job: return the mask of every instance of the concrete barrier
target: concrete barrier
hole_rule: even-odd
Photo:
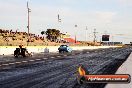
[[[128,75],[132,76],[132,68],[131,70],[132,66],[132,53],[131,53],[127,60],[123,63],[117,71],[116,74],[130,74]],[[122,84],[124,83],[120,84],[107,84],[105,88],[132,88],[132,82],[128,83],[129,84],[126,83]]]
[[[47,47],[49,50],[49,52],[55,52],[53,53],[58,52],[58,48],[59,46],[25,46],[29,52],[40,53],[40,52],[44,52],[44,49]],[[9,55],[13,54],[15,49],[19,47],[17,46],[0,46],[0,55]],[[105,48],[116,47],[120,47],[118,46],[72,46],[70,47],[74,50],[78,50],[91,49]]]

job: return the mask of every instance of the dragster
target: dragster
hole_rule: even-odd
[[[32,51],[30,54],[26,48],[22,48],[23,45],[19,45],[19,48],[16,48],[15,52],[14,50],[14,57],[19,57],[20,55],[24,57],[28,56],[32,56],[33,55]]]

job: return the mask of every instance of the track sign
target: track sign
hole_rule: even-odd
[[[109,39],[110,35],[102,35],[102,41],[109,41]]]

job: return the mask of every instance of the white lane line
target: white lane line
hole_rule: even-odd
[[[22,62],[15,62],[16,64],[20,64]]]
[[[88,51],[87,53],[89,53]]]
[[[49,58],[43,58],[45,60]]]
[[[64,55],[62,56],[66,56],[68,55]]]
[[[27,63],[29,61],[23,61],[21,62]]]
[[[8,63],[12,65],[16,63]]]
[[[36,61],[34,60],[28,60],[31,62]]]
[[[34,59],[37,60],[42,60],[40,59]]]
[[[60,57],[62,56],[58,56],[56,57]]]
[[[1,64],[0,67],[2,66]]]
[[[52,58],[56,58],[54,57],[49,57]]]
[[[1,64],[7,66],[10,64]]]

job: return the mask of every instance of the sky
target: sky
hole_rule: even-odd
[[[42,30],[45,31],[49,28],[61,29],[59,30],[64,33],[69,33],[73,39],[76,33],[77,37],[77,40],[83,40],[92,41],[93,39],[93,32],[95,28],[97,32],[97,40],[100,41],[101,39],[101,35],[105,34],[109,34],[110,36],[110,41],[113,41],[127,43],[132,42],[132,0],[4,0],[0,0],[0,28],[2,29],[6,29],[10,30],[11,28],[14,32],[15,30],[22,31],[26,31],[27,33],[27,1],[29,2],[29,8],[31,9],[30,18],[30,31],[31,33],[40,34]],[[59,14],[61,21],[60,23],[58,22],[57,15]],[[87,27],[88,30],[86,30],[86,25]],[[77,25],[77,27],[74,26]]]

